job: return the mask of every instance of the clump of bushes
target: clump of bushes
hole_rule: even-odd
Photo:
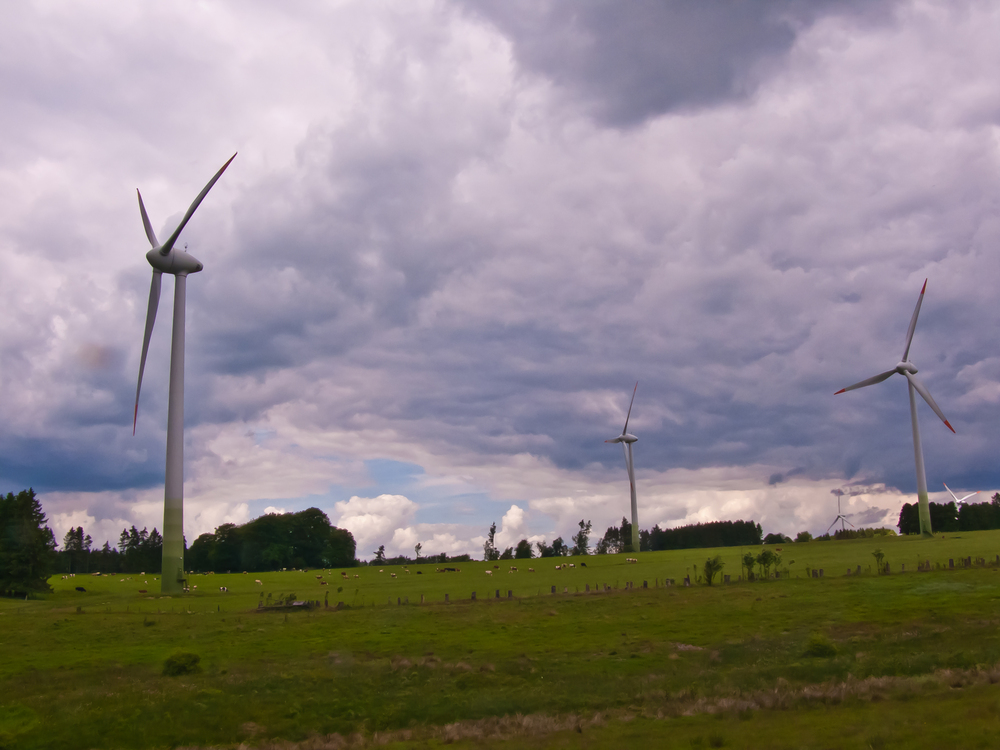
[[[805,651],[806,656],[825,658],[831,658],[837,654],[837,648],[829,639],[820,634],[813,634],[808,641]]]
[[[176,676],[197,673],[201,671],[200,663],[200,656],[196,654],[188,652],[179,652],[168,657],[164,663],[163,671],[163,675],[168,676]]]

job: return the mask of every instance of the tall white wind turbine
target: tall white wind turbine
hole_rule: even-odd
[[[910,347],[927,283],[926,278],[908,328],[902,360],[892,369],[837,391],[835,395],[882,382],[897,373],[904,375],[908,382],[909,398],[916,468],[920,530],[923,537],[932,537],[932,532],[923,456],[920,438],[916,405],[915,392],[920,394],[934,412],[953,433],[955,432],[925,386],[913,376],[919,371],[908,359]]]
[[[942,483],[945,488],[954,499],[956,503],[956,506],[960,506],[967,500],[980,492],[978,491],[968,494],[960,499],[956,496],[954,492],[948,487],[946,483]]]
[[[606,440],[605,443],[622,443],[624,452],[627,471],[630,483],[632,528],[632,551],[637,554],[640,548],[636,493],[632,447],[633,443],[637,442],[638,438],[627,432],[628,423],[638,383],[636,382],[622,434],[613,439]]]
[[[164,243],[159,243],[152,228],[140,194],[137,189],[140,212],[146,235],[153,248],[145,255],[153,269],[137,385],[133,430],[135,435],[140,392],[148,348],[157,310],[163,273],[174,274],[175,282],[169,385],[162,560],[161,591],[164,595],[182,592],[184,579],[183,496],[184,359],[185,345],[186,275],[202,271],[203,264],[187,252],[174,248],[178,237],[202,201],[234,158],[235,153],[220,169],[193,201],[179,224]]]

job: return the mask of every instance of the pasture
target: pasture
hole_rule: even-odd
[[[319,747],[388,743],[388,747],[606,747],[648,742],[675,747],[761,747],[878,747],[992,747],[1000,743],[1000,575],[996,566],[960,568],[963,558],[995,560],[1000,551],[1000,531],[941,535],[937,539],[889,538],[782,545],[782,580],[683,587],[680,582],[718,552],[734,580],[740,574],[740,548],[643,553],[634,565],[624,555],[482,563],[388,567],[325,571],[196,575],[190,595],[163,599],[150,576],[53,577],[53,594],[30,601],[0,600],[0,748],[90,747],[263,746],[282,739]],[[257,610],[268,596],[330,602],[311,611]],[[199,672],[165,677],[164,660],[182,651],[200,656]],[[892,575],[874,575],[876,547],[884,552]],[[824,569],[824,578],[806,577],[806,568]],[[930,572],[915,572],[929,560]]]

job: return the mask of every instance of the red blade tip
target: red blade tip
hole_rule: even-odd
[[[927,279],[926,278],[921,291],[921,295],[923,295],[925,292],[927,283]]]
[[[944,420],[945,425],[954,433],[955,433],[955,430],[954,429],[947,420]]]
[[[841,393],[842,393],[846,392],[846,388],[836,391],[834,395],[838,395]]]

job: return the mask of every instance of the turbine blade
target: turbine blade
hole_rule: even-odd
[[[141,197],[141,194],[137,188],[138,200],[142,219],[146,235],[151,244],[151,247],[156,248],[159,244],[157,239],[153,230]]]
[[[843,518],[843,521],[852,526],[852,528],[857,528],[852,523],[845,518]]]
[[[188,209],[180,223],[160,249],[161,255],[167,255],[173,247],[179,235],[192,216],[193,214],[210,190],[218,180],[237,154],[234,154],[220,169],[199,194]]]
[[[907,334],[905,347],[902,359],[903,362],[908,361],[908,354],[924,295],[926,289],[927,279],[925,281],[917,301],[909,326]]]
[[[835,395],[882,382],[888,378],[897,371],[893,369],[854,384],[840,390],[835,393]]]
[[[943,413],[936,403],[926,387],[911,374],[907,372],[905,375],[910,383],[924,399],[934,412],[954,434],[956,432],[945,417]]]
[[[138,376],[134,414],[133,435],[135,434],[140,391],[146,358],[157,311],[162,279],[162,272],[154,269],[150,290],[143,343]]]
[[[965,501],[977,494],[981,491],[977,491],[967,495],[960,500],[959,501],[960,503]]]
[[[625,435],[627,432],[627,426],[629,421],[631,409],[634,402],[635,393],[636,393],[638,382],[638,380],[635,386],[626,419],[625,426],[623,429],[622,435]]]
[[[840,520],[839,516],[830,525],[825,533],[828,534],[829,532],[836,523],[837,520]]]
[[[943,483],[943,485],[948,492],[949,492],[956,502],[956,503],[961,502],[957,497],[954,492],[950,490],[946,483]]]

